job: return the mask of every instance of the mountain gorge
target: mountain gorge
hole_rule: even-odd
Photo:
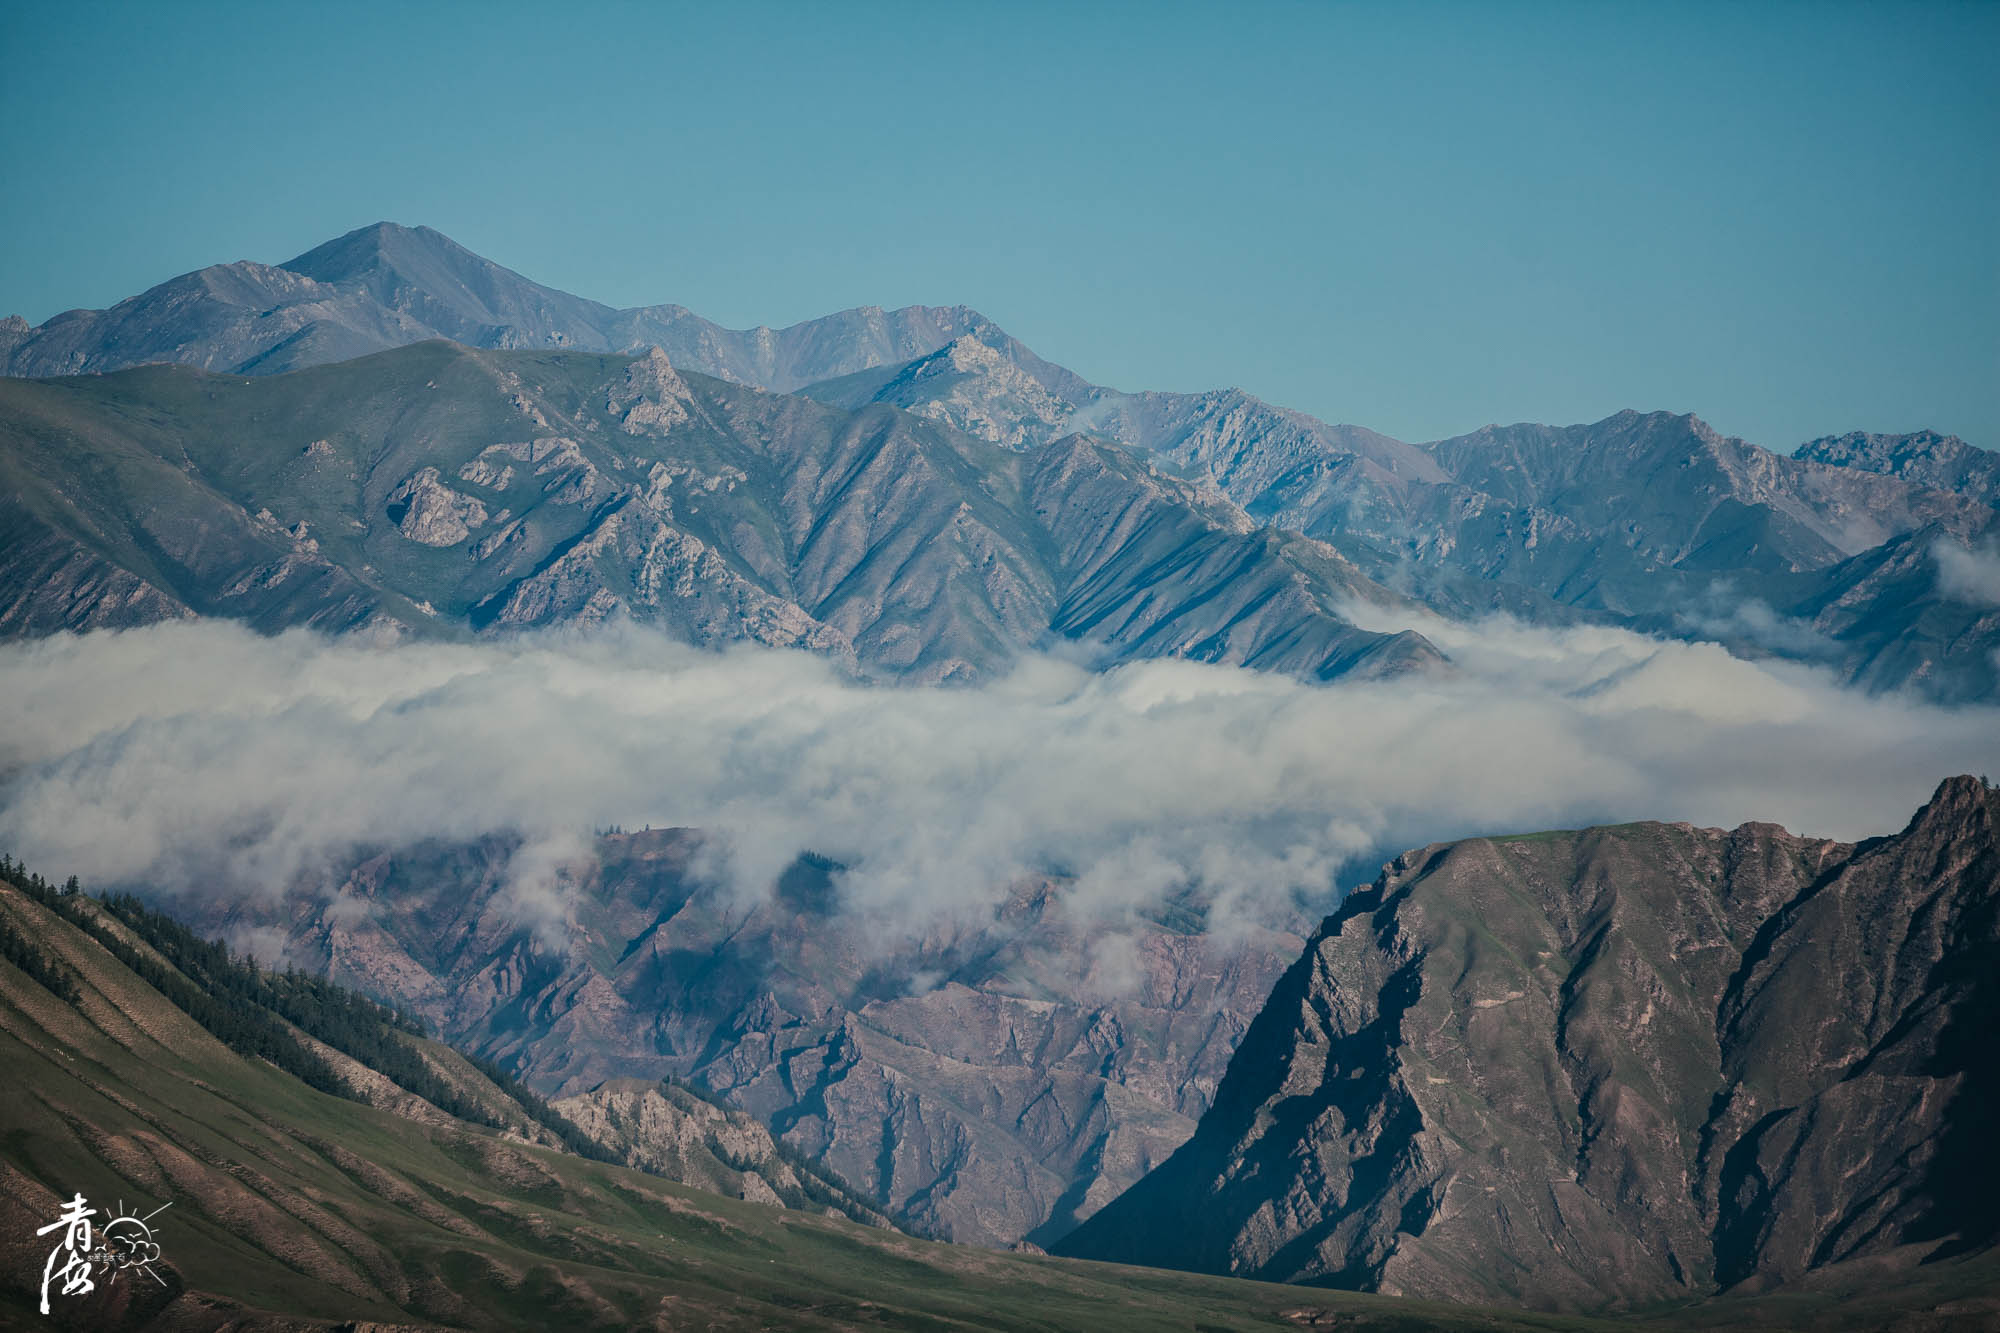
[[[1151,920],[1098,919],[1072,908],[1068,886],[1056,880],[1022,884],[991,914],[941,922],[913,939],[882,939],[865,916],[842,908],[831,866],[808,860],[793,865],[764,898],[743,901],[702,876],[706,839],[685,829],[601,836],[556,930],[525,928],[511,894],[506,841],[385,853],[356,865],[334,892],[207,908],[197,921],[216,933],[279,929],[289,959],[372,993],[393,995],[453,1039],[500,1062],[568,1108],[614,1079],[686,1079],[768,1124],[789,1147],[847,1179],[903,1225],[940,1238],[990,1245],[1051,1241],[1174,1151],[1206,1107],[1234,1047],[1301,937],[1254,927],[1226,939],[1206,933],[1198,899]]]
[[[1725,831],[1656,823],[1436,845],[1406,853],[1325,921],[1250,1029],[1196,1134],[1173,1158],[1063,1241],[1063,1253],[1282,1280],[1554,1308],[1629,1306],[1797,1281],[1844,1264],[1901,1271],[1990,1248],[1998,1234],[1985,1186],[1996,1171],[1991,1039],[1999,1001],[1989,963],[2000,943],[2000,793],[1971,777],[1948,780],[1901,834],[1856,845],[1793,836],[1770,824]]]

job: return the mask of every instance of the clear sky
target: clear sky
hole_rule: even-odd
[[[0,0],[0,308],[38,321],[68,307],[106,305],[185,270],[241,257],[276,262],[379,218],[431,226],[534,279],[618,306],[673,300],[732,326],[788,323],[854,304],[969,303],[1056,362],[1123,389],[1240,386],[1283,404],[1419,440],[1498,422],[1591,420],[1626,406],[1698,412],[1722,429],[1780,449],[1834,430],[1939,428],[2000,447],[2000,3],[1001,5],[101,5]]]

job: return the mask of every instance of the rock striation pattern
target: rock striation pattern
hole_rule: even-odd
[[[1893,1264],[1991,1246],[2000,1237],[1994,1036],[2000,1008],[2000,793],[1971,777],[1947,780],[1901,834],[1856,845],[1793,836],[1770,824],[1725,831],[1655,823],[1437,845],[1406,853],[1326,920],[1250,1029],[1196,1135],[1166,1163],[1071,1234],[1059,1250],[1076,1256],[1409,1294],[1565,1308],[1637,1305],[1795,1280],[1827,1266],[1866,1258]]]

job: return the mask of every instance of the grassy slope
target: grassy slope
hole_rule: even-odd
[[[213,1327],[249,1312],[480,1327],[1246,1329],[1298,1327],[1283,1311],[1339,1312],[1360,1320],[1341,1327],[1589,1328],[1588,1321],[1485,1317],[1389,1300],[948,1247],[812,1215],[725,1200],[631,1171],[514,1143],[466,1124],[422,1125],[313,1091],[287,1074],[232,1054],[76,928],[9,887],[0,887],[0,912],[79,975],[81,996],[72,1007],[11,966],[0,962],[0,1064],[11,1091],[0,1103],[0,1244],[9,1255],[39,1254],[33,1230],[54,1215],[57,1196],[80,1190],[97,1203],[174,1201],[160,1221],[171,1291],[143,1283],[113,1289],[122,1305],[66,1306],[93,1326]],[[7,1323],[34,1317],[25,1264],[9,1264],[0,1315]]]

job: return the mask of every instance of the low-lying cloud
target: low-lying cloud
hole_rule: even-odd
[[[844,862],[843,902],[903,923],[984,907],[1025,874],[1055,870],[1076,876],[1075,903],[1117,914],[1195,882],[1225,909],[1254,912],[1370,877],[1369,855],[1456,836],[1651,818],[1721,825],[1768,819],[1806,833],[1853,838],[1895,830],[1941,778],[2000,755],[2000,711],[1861,696],[1804,667],[1739,661],[1715,646],[1658,641],[1612,629],[1532,630],[1502,621],[1471,627],[1427,619],[1421,625],[1459,664],[1456,676],[1317,686],[1256,672],[1178,662],[1141,663],[1098,674],[1044,657],[981,689],[881,689],[852,684],[816,657],[756,649],[702,652],[635,628],[474,644],[381,646],[290,631],[272,639],[218,621],[58,638],[0,648],[0,684],[11,714],[0,745],[0,845],[47,874],[181,891],[250,894],[295,888],[361,849],[515,831],[524,915],[602,825],[698,826],[725,835],[721,879],[759,895],[794,854],[809,848]]]
[[[1831,660],[1840,656],[1840,645],[1806,620],[1785,615],[1760,598],[1742,596],[1728,579],[1713,582],[1699,601],[1675,615],[1677,628],[1691,637],[1716,639],[1726,644],[1747,644],[1784,657],[1807,660]]]
[[[2000,549],[1969,550],[1947,539],[1941,539],[1933,545],[1931,555],[1938,567],[1939,592],[1949,598],[1975,606],[2000,607]]]

